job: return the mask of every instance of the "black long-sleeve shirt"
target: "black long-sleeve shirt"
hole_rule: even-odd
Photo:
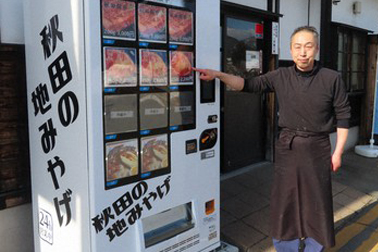
[[[339,73],[333,70],[321,67],[316,61],[314,68],[311,72],[304,73],[297,70],[295,66],[278,69],[257,77],[250,78],[245,80],[243,92],[275,92],[278,100],[279,108],[279,121],[278,123],[280,127],[295,130],[323,133],[331,132],[334,127],[334,121],[336,118],[338,128],[349,128],[350,108],[348,97],[344,84]]]

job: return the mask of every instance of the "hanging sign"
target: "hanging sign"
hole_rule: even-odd
[[[257,23],[256,22],[255,29],[256,39],[263,39],[263,24]]]
[[[272,54],[274,55],[278,55],[279,53],[279,23],[277,22],[272,22]]]

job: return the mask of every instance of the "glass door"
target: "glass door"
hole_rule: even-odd
[[[262,94],[255,94],[236,92],[224,87],[222,94],[223,102],[221,107],[223,122],[223,145],[222,149],[223,153],[222,171],[226,172],[265,160],[265,126],[263,118],[264,108],[264,100]],[[264,23],[261,19],[244,19],[236,17],[225,16],[223,26],[223,69],[225,72],[247,78],[259,75],[263,72]]]

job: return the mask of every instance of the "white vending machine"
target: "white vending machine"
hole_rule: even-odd
[[[30,144],[35,251],[138,252],[212,251],[220,246],[220,218],[219,185],[220,181],[219,120],[219,83],[200,81],[198,75],[192,71],[192,67],[220,69],[220,0],[153,0],[147,1],[123,0],[26,0],[24,7]]]

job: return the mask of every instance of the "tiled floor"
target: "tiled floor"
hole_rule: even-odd
[[[233,245],[238,247],[240,252],[276,251],[273,247],[271,239],[268,235],[269,231],[269,205],[270,189],[273,177],[273,165],[270,163],[264,163],[255,166],[247,167],[236,172],[239,174],[226,174],[222,176],[221,187],[221,239]],[[353,183],[364,184],[360,180],[365,178],[360,176],[359,180],[355,178],[344,178],[347,174],[348,169],[346,169],[345,174],[337,173],[333,179],[334,213],[336,230],[341,229],[347,220],[358,212],[363,208],[376,200],[375,195],[378,195],[378,191],[370,190],[364,190],[364,188],[354,188]],[[343,167],[357,168],[362,166],[370,172],[378,170],[378,166],[372,167],[377,163],[370,160],[361,159],[353,153],[349,153],[345,159]],[[368,175],[365,179],[369,179]]]
[[[244,168],[244,173],[228,178],[222,179],[221,184],[221,229],[222,239],[238,247],[240,251],[274,251],[271,240],[268,236],[269,228],[269,207],[270,189],[272,181],[273,169],[272,164],[266,163],[254,167]]]

